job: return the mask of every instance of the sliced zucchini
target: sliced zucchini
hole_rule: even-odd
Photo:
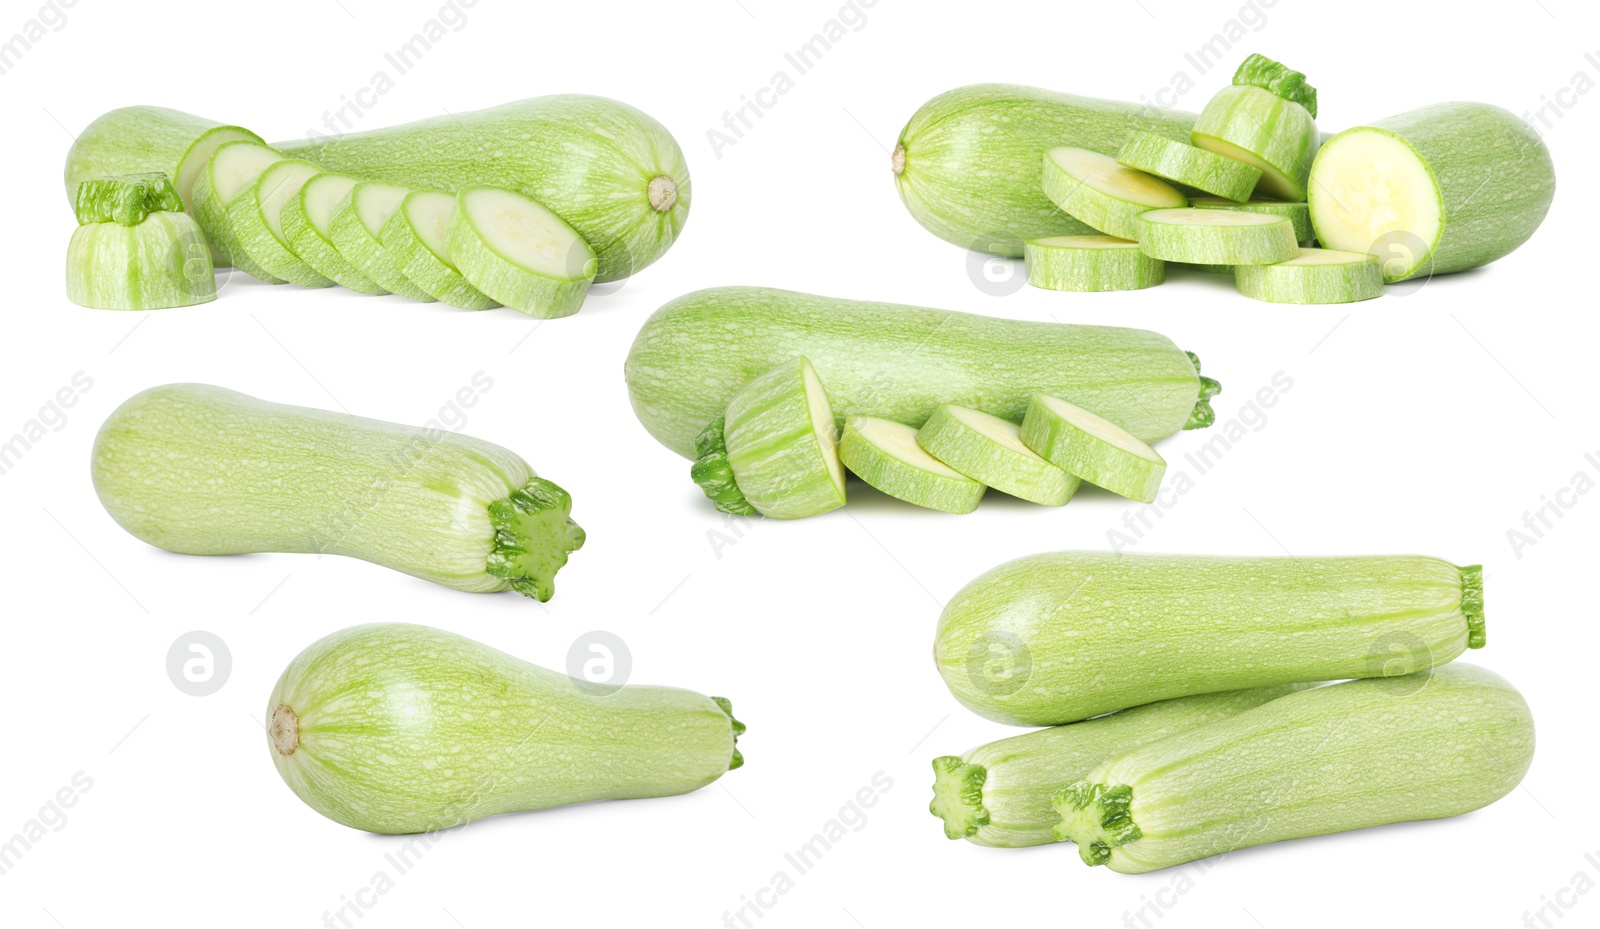
[[[1193,128],[1190,140],[1197,146],[1256,167],[1263,172],[1256,190],[1263,195],[1291,201],[1307,200],[1308,180],[1317,145],[1315,89],[1305,83],[1305,76],[1261,55],[1250,55],[1236,72],[1232,83],[1207,102]]]
[[[1332,304],[1356,302],[1381,296],[1384,282],[1381,266],[1377,257],[1368,253],[1311,248],[1303,248],[1297,257],[1284,262],[1268,265],[1241,265],[1234,268],[1237,290],[1248,297],[1269,302],[1292,304]]]
[[[264,170],[285,157],[263,143],[242,140],[219,145],[194,183],[190,208],[192,215],[210,240],[212,247],[235,267],[269,284],[282,284],[284,280],[269,273],[248,254],[234,234],[228,218],[230,204],[249,188]]]
[[[448,230],[455,208],[455,197],[435,191],[411,191],[405,197],[380,230],[380,240],[404,275],[417,286],[441,302],[463,309],[480,310],[498,306],[497,302],[472,286],[448,259]]]
[[[491,187],[474,187],[458,192],[455,212],[449,228],[447,249],[451,262],[476,289],[504,305],[535,317],[554,318],[575,314],[581,306],[598,270],[598,260],[586,241],[571,226],[536,201],[515,192]]]
[[[335,207],[357,183],[357,179],[344,175],[322,173],[312,177],[284,207],[280,215],[280,221],[284,236],[291,250],[317,273],[350,290],[369,295],[387,294],[387,290],[360,271],[340,253],[330,238],[331,217]]]
[[[1259,168],[1190,144],[1150,132],[1135,132],[1123,146],[1116,157],[1117,163],[1235,202],[1246,202],[1263,174]]]
[[[242,250],[273,279],[311,287],[332,286],[332,280],[318,273],[291,250],[281,224],[281,211],[299,192],[305,183],[322,171],[316,164],[299,159],[286,159],[273,163],[261,172],[247,189],[229,203],[226,222]]]
[[[413,283],[401,270],[392,252],[384,248],[380,235],[385,224],[398,209],[410,189],[399,185],[370,181],[356,184],[335,207],[329,222],[330,238],[342,256],[360,272],[390,292],[424,302],[433,302],[437,299]]]
[[[914,427],[881,418],[857,415],[847,419],[840,445],[840,456],[844,466],[875,488],[891,496],[919,506],[956,514],[968,513],[976,509],[986,489],[984,484],[956,471],[924,451],[917,443],[917,431]]]
[[[1021,441],[1019,425],[981,411],[952,405],[943,405],[937,408],[916,434],[917,444],[935,458],[964,475],[1009,495],[1047,506],[1061,506],[1068,502],[1080,484],[1079,479],[1042,458]]]
[[[1165,460],[1148,445],[1121,427],[1097,415],[1058,398],[1042,394],[1034,394],[1020,429],[1020,437],[1026,445],[1045,459],[1077,477],[1117,494],[1145,503],[1154,501],[1166,468]]]
[[[1112,236],[1098,235],[1071,236],[1063,235],[1030,240],[1024,244],[1025,265],[1028,282],[1035,287],[1060,291],[1097,292],[1142,289],[1164,282],[1164,262],[1140,253],[1137,243]]]
[[[1131,240],[1137,238],[1136,216],[1146,210],[1181,207],[1187,202],[1183,194],[1167,183],[1143,172],[1124,167],[1109,156],[1081,148],[1059,147],[1046,151],[1043,161],[1042,188],[1047,197],[1065,212],[1089,226],[1108,235]]]
[[[66,267],[67,297],[84,307],[118,310],[144,310],[192,305],[214,301],[216,292],[211,255],[199,225],[183,211],[182,199],[164,172],[85,180],[76,188],[75,209],[79,225],[70,239]]]
[[[1164,260],[1196,264],[1216,264],[1229,265],[1278,263],[1294,257],[1300,252],[1292,223],[1285,217],[1259,213],[1182,208],[1149,211],[1139,216],[1139,247],[1146,255]]]
[[[1314,245],[1316,241],[1308,203],[1255,198],[1239,203],[1219,198],[1191,198],[1189,205],[1194,208],[1201,209],[1229,210],[1261,213],[1287,217],[1293,224],[1298,243],[1302,248]]]

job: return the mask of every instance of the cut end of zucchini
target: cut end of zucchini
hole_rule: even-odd
[[[935,458],[961,473],[1004,493],[1042,505],[1059,506],[1067,503],[1079,487],[1078,479],[1040,457],[1021,441],[1019,425],[979,410],[943,404],[935,410],[916,434],[917,443]]]
[[[510,587],[523,595],[545,602],[553,596],[553,581],[558,571],[567,563],[570,553],[581,548],[585,541],[585,531],[570,518],[571,495],[553,482],[535,477],[505,498],[489,505],[489,512],[496,534],[486,565],[486,572],[509,582]]]
[[[1341,132],[1322,147],[1313,166],[1309,203],[1318,241],[1327,248],[1376,254],[1386,283],[1427,274],[1444,228],[1444,210],[1437,182],[1427,162],[1401,137],[1383,129],[1364,127]]]
[[[1466,619],[1468,627],[1468,648],[1473,649],[1483,648],[1486,643],[1486,619],[1485,621],[1481,565],[1461,567],[1462,586],[1461,609]]]
[[[1033,239],[1024,243],[1025,268],[1029,285],[1046,289],[1075,292],[1102,292],[1141,289],[1163,283],[1165,276],[1165,262],[1144,255],[1133,241],[1105,235],[1064,235]]]
[[[1083,480],[1128,498],[1148,504],[1155,499],[1166,468],[1166,461],[1148,445],[1120,426],[1096,414],[1054,396],[1034,394],[1021,425],[1021,439],[1033,450],[1048,461]]]
[[[1142,838],[1142,833],[1132,817],[1132,787],[1127,785],[1112,786],[1081,782],[1057,792],[1051,804],[1063,819],[1051,829],[1057,841],[1071,841],[1077,844],[1082,861],[1091,866],[1105,865],[1111,858],[1111,849],[1123,846]]]
[[[152,212],[184,212],[184,206],[181,198],[166,173],[150,172],[105,177],[81,182],[77,189],[74,207],[79,225],[113,222],[126,226],[137,226]]]
[[[731,701],[726,698],[714,696],[710,698],[728,718],[731,726],[734,744],[732,750],[728,767],[729,771],[742,767],[745,760],[737,745],[738,739],[747,729],[746,725],[741,722],[732,714]]]
[[[211,254],[199,225],[187,213],[160,211],[148,214],[142,222],[132,226],[113,221],[78,225],[69,240],[66,265],[66,288],[69,299],[84,307],[113,310],[148,310],[187,306],[210,302],[217,297]]]
[[[652,208],[658,212],[665,213],[670,212],[678,201],[678,190],[675,181],[667,175],[658,175],[649,182],[647,189],[647,196]]]
[[[921,448],[916,441],[917,429],[905,424],[875,417],[857,415],[847,420],[839,448],[842,463],[869,485],[891,496],[916,505],[956,514],[969,513],[976,509],[986,489],[985,485],[951,468]]]
[[[1245,59],[1237,70],[1232,81],[1233,85],[1258,87],[1304,107],[1314,119],[1317,115],[1317,89],[1306,82],[1305,75],[1258,53],[1253,53]]]
[[[1150,132],[1135,132],[1123,146],[1116,157],[1117,163],[1236,202],[1248,201],[1262,174],[1259,168],[1188,143]]]
[[[725,419],[719,418],[706,427],[695,439],[697,458],[691,468],[691,478],[713,503],[717,510],[728,514],[745,516],[758,515],[756,508],[749,503],[738,486],[727,456],[725,436]]]
[[[1253,212],[1183,208],[1151,210],[1137,215],[1139,247],[1146,255],[1163,260],[1194,264],[1275,264],[1296,257],[1300,251],[1292,222],[1287,217]]]
[[[934,796],[929,806],[930,812],[943,821],[945,835],[952,840],[967,838],[975,835],[980,827],[990,823],[991,818],[982,801],[982,789],[988,773],[983,766],[964,762],[958,756],[941,756],[932,761],[935,777],[933,788]]]
[[[268,735],[277,753],[284,756],[292,755],[299,747],[299,719],[291,707],[280,704],[274,710],[268,724]]]
[[[1187,351],[1185,353],[1191,362],[1199,379],[1200,385],[1195,405],[1183,429],[1187,430],[1207,428],[1215,423],[1215,412],[1209,401],[1223,391],[1219,380],[1201,374],[1201,361],[1196,353]]]
[[[1266,265],[1241,265],[1234,269],[1237,290],[1246,297],[1273,303],[1309,305],[1352,303],[1382,296],[1383,280],[1378,259],[1368,253],[1302,247],[1298,256],[1281,263]]]
[[[479,187],[460,190],[449,223],[446,247],[450,261],[477,290],[506,306],[537,317],[554,318],[570,315],[580,309],[599,266],[594,252],[576,230],[537,201],[513,191],[490,187]]]
[[[1136,239],[1138,230],[1135,219],[1143,211],[1186,206],[1187,200],[1176,188],[1154,176],[1123,166],[1110,156],[1082,148],[1058,147],[1044,152],[1041,182],[1043,192],[1062,211],[1104,234],[1131,240]]]

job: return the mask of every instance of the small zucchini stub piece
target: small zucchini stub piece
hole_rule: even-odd
[[[403,186],[373,181],[363,181],[353,186],[334,208],[328,224],[329,237],[341,255],[358,271],[389,292],[423,302],[435,302],[436,298],[419,287],[404,275],[390,250],[385,249],[380,236],[384,226],[411,190]]]
[[[474,287],[497,302],[532,316],[553,319],[578,312],[596,275],[598,261],[592,249],[576,230],[538,202],[515,192],[491,187],[475,187],[459,191],[446,245],[450,260]]]
[[[1527,703],[1510,683],[1488,671],[1462,662],[1419,674],[1350,681],[1291,694],[1235,716],[1130,749],[1104,761],[1080,781],[1061,790],[1052,802],[1060,817],[1054,836],[1077,844],[1082,861],[1124,873],[1143,873],[1242,848],[1393,823],[1457,816],[1490,805],[1517,787],[1530,766],[1535,746],[1535,726]]]
[[[840,457],[846,468],[879,491],[914,505],[956,514],[969,513],[976,509],[986,489],[985,484],[963,474],[929,454],[918,445],[916,427],[876,417],[860,415],[847,419],[840,445]]]
[[[1254,166],[1166,136],[1141,131],[1133,133],[1116,156],[1117,163],[1235,202],[1247,201],[1262,175],[1261,170]]]
[[[1260,213],[1184,208],[1149,211],[1139,216],[1139,248],[1147,255],[1167,261],[1219,265],[1271,264],[1289,260],[1298,254],[1299,249],[1292,223],[1285,217]]]
[[[458,308],[473,310],[489,309],[499,305],[497,301],[481,292],[464,277],[449,258],[448,237],[457,200],[452,195],[436,191],[412,191],[406,195],[382,227],[379,237],[395,263],[410,281],[437,300]]]
[[[1194,125],[1190,138],[1194,145],[1261,169],[1262,175],[1256,189],[1263,195],[1294,201],[1307,200],[1308,182],[1318,138],[1315,120],[1317,109],[1315,88],[1305,82],[1305,75],[1258,54],[1252,54],[1239,66],[1232,83],[1209,100]]]
[[[299,159],[284,159],[267,166],[247,188],[228,204],[227,223],[237,243],[272,280],[268,282],[282,281],[309,287],[329,287],[334,282],[316,271],[292,250],[282,225],[282,212],[311,178],[322,172],[316,164]]]
[[[1183,194],[1159,178],[1120,165],[1110,156],[1082,148],[1058,147],[1045,152],[1043,160],[1042,188],[1046,196],[1064,212],[1104,234],[1128,240],[1137,240],[1139,230],[1135,220],[1140,213],[1154,209],[1184,207],[1187,202]]]
[[[363,273],[339,252],[331,238],[331,220],[335,208],[358,182],[356,178],[345,175],[322,173],[311,177],[283,208],[280,217],[280,224],[290,249],[315,272],[350,290],[367,295],[381,295],[390,292]]]
[[[1027,280],[1031,285],[1044,289],[1078,292],[1103,292],[1141,289],[1161,284],[1165,277],[1165,263],[1141,252],[1136,242],[1107,235],[1063,235],[1030,240],[1023,245]]]
[[[1259,213],[1287,217],[1293,225],[1298,244],[1303,248],[1315,245],[1316,238],[1308,202],[1294,202],[1257,198],[1241,203],[1219,198],[1190,198],[1189,206],[1198,209],[1225,210]]]
[[[1290,304],[1336,304],[1362,301],[1381,296],[1384,282],[1378,257],[1367,253],[1302,247],[1298,256],[1285,262],[1269,265],[1239,265],[1234,270],[1237,290],[1245,296],[1268,302]]]
[[[256,180],[272,164],[285,160],[284,156],[262,142],[239,140],[217,146],[196,180],[191,199],[190,211],[217,251],[233,266],[266,283],[281,284],[285,280],[271,274],[250,256],[234,232],[230,219],[230,207]]]
[[[763,515],[784,520],[819,515],[846,504],[845,476],[837,445],[837,427],[822,383],[809,361],[803,355],[776,367],[747,384],[730,402],[724,417],[708,425],[697,439],[698,456],[690,475],[720,511],[736,515]]]
[[[156,172],[102,178],[81,182],[76,192],[75,210],[79,224],[69,242],[66,265],[66,288],[70,300],[89,309],[144,310],[194,305],[214,301],[216,292],[211,255],[204,235],[197,223],[184,212],[181,198],[165,173]]]
[[[1021,440],[1046,460],[1081,479],[1125,497],[1145,503],[1154,501],[1166,469],[1165,460],[1148,445],[1121,427],[1091,412],[1052,396],[1034,394],[1020,429]]]
[[[1017,424],[981,411],[953,405],[940,405],[916,433],[917,444],[936,459],[964,475],[1004,493],[1046,506],[1060,506],[1067,503],[1080,485],[1080,479],[1045,460],[1023,443]]]

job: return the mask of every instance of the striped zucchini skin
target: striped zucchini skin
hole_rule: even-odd
[[[317,641],[298,655],[280,676],[266,708],[269,749],[280,776],[303,801],[328,818],[354,828],[390,835],[434,831],[493,815],[598,800],[677,795],[701,788],[743,762],[734,743],[742,727],[718,699],[666,686],[625,686],[611,693],[588,692],[567,675],[539,667],[464,637],[418,625],[376,624],[348,628]]]
[[[1013,257],[1022,257],[1024,241],[1045,236],[1091,234],[1097,231],[1060,211],[1041,191],[1044,151],[1064,145],[1115,155],[1133,131],[1146,131],[1187,143],[1195,118],[1194,114],[1061,93],[1020,85],[980,84],[948,91],[923,104],[902,130],[893,157],[896,187],[915,220],[940,238],[964,248]]]
[[[154,546],[183,554],[220,555],[259,552],[326,553],[355,557],[459,590],[484,593],[512,589],[547,600],[554,575],[583,540],[583,533],[555,503],[546,512],[508,526],[493,512],[533,485],[546,485],[518,455],[490,443],[437,429],[426,429],[264,401],[224,388],[200,384],[174,384],[149,389],[128,399],[105,421],[93,445],[92,474],[96,493],[111,516],[129,533]],[[520,555],[504,548],[506,532],[527,533],[519,541],[533,550],[524,559],[543,563],[530,579],[491,574],[491,559]]]
[[[1291,201],[1306,200],[1308,179],[1319,138],[1313,117],[1302,105],[1282,98],[1261,87],[1235,84],[1220,90],[1207,104],[1195,124],[1191,138],[1194,145],[1230,156],[1257,159],[1255,166],[1264,170],[1256,188],[1263,195]]]
[[[722,416],[730,400],[745,384],[799,354],[808,358],[826,388],[835,418],[868,414],[919,427],[939,404],[951,403],[1019,422],[1034,391],[1063,397],[1118,423],[1149,442],[1210,421],[1209,400],[1215,383],[1201,378],[1191,357],[1162,335],[1143,330],[1007,320],[927,308],[847,300],[765,288],[729,287],[692,292],[663,306],[641,327],[624,366],[631,402],[640,421],[659,442],[686,458],[695,458],[694,439],[707,424]]]
[[[1484,643],[1481,570],[1418,555],[1305,558],[1242,558],[1062,552],[1026,557],[1001,565],[968,584],[948,603],[940,619],[934,649],[936,664],[952,693],[971,710],[990,719],[1017,725],[1058,725],[1123,708],[1186,695],[1291,682],[1402,674],[1439,666]],[[1009,656],[1008,676],[997,681],[989,666],[1000,648]]]
[[[598,283],[624,278],[654,262],[672,245],[687,219],[691,196],[689,171],[678,143],[660,123],[627,104],[596,96],[560,95],[523,100],[480,111],[462,113],[333,138],[301,139],[274,146],[288,156],[308,159],[330,171],[409,186],[453,193],[468,186],[490,186],[516,191],[544,205],[578,230],[599,257]]]
[[[67,156],[64,177],[69,204],[74,200],[79,182],[104,176],[161,171],[171,178],[187,209],[192,203],[191,190],[211,152],[226,141],[262,141],[254,132],[160,106],[132,106],[112,110],[99,117],[76,136]]]
[[[1530,767],[1535,746],[1534,722],[1525,700],[1507,681],[1482,668],[1459,662],[1428,673],[1341,683],[1285,696],[1242,714],[1127,751],[1102,763],[1078,784],[1063,791],[1054,804],[1064,817],[1056,836],[1077,841],[1083,861],[1126,873],[1143,873],[1246,847],[1385,824],[1456,816],[1487,806],[1513,790]],[[1127,812],[1108,829],[1100,822],[1119,803]]]

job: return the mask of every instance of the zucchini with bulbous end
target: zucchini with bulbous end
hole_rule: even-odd
[[[70,239],[66,265],[66,284],[69,300],[92,309],[144,310],[192,305],[214,301],[216,293],[210,252],[199,226],[184,212],[181,199],[165,174],[155,173],[91,179],[79,183],[75,208],[79,224]]]
[[[1298,244],[1303,248],[1312,246],[1316,239],[1308,204],[1304,202],[1293,202],[1260,198],[1253,198],[1241,203],[1218,198],[1191,198],[1189,204],[1191,208],[1263,213],[1287,217],[1293,225]]]
[[[1195,115],[1137,104],[1089,98],[1017,85],[985,84],[959,88],[936,96],[916,111],[901,133],[891,159],[896,187],[906,207],[922,226],[943,239],[964,248],[1013,257],[1022,257],[1024,241],[1047,236],[1089,234],[1096,230],[1054,208],[1041,187],[1042,158],[1046,150],[1065,145],[1113,156],[1132,131],[1147,131],[1175,139],[1188,140]]]
[[[1041,184],[1046,196],[1063,211],[1101,233],[1128,240],[1136,240],[1139,230],[1136,219],[1139,213],[1155,209],[1184,207],[1188,201],[1177,189],[1156,177],[1122,166],[1109,156],[1079,148],[1059,147],[1048,150],[1044,156]]]
[[[554,575],[583,543],[585,534],[570,518],[571,498],[562,488],[536,475],[521,458],[500,446],[447,431],[436,424],[419,428],[263,401],[227,389],[199,384],[174,384],[139,392],[110,415],[96,437],[92,458],[93,485],[107,511],[127,532],[154,546],[183,554],[216,555],[258,552],[345,554],[459,590],[478,592],[512,590],[543,601],[552,596]]]
[[[1166,461],[1148,445],[1115,423],[1060,399],[1037,393],[1031,401],[1019,430],[1020,440],[1045,460],[1071,474],[1114,493],[1145,503],[1154,501],[1166,468]]]
[[[698,790],[744,763],[736,741],[745,730],[725,699],[669,687],[628,685],[601,695],[572,679],[458,635],[416,624],[371,624],[344,629],[313,643],[292,660],[271,692],[266,709],[267,738],[274,765],[289,788],[312,809],[345,826],[383,834],[434,832],[493,815],[600,800],[670,796]]]
[[[269,284],[282,284],[284,280],[269,273],[250,256],[234,233],[229,217],[231,204],[239,199],[268,167],[284,159],[282,155],[262,143],[247,141],[231,141],[218,146],[196,180],[193,190],[190,212],[207,236],[215,252],[220,254],[224,261]]]
[[[482,310],[499,305],[495,300],[475,288],[450,261],[448,251],[448,236],[456,205],[454,196],[436,191],[414,191],[407,194],[378,233],[385,250],[407,278],[438,301],[461,309]]]
[[[1052,831],[1061,818],[1051,803],[1058,791],[1081,780],[1099,764],[1131,749],[1232,717],[1277,698],[1316,685],[1286,684],[1178,698],[1135,707],[1073,724],[1042,729],[979,746],[959,756],[943,756],[933,760],[935,776],[930,812],[943,820],[946,837],[989,847],[1019,848],[1058,842]]]
[[[1268,302],[1294,304],[1335,304],[1361,301],[1381,296],[1384,282],[1378,258],[1365,252],[1353,252],[1303,247],[1298,256],[1285,262],[1269,265],[1240,265],[1234,269],[1237,289],[1242,295]]]
[[[1162,283],[1165,278],[1165,263],[1141,253],[1136,242],[1105,235],[1055,236],[1029,240],[1024,247],[1025,268],[1029,284],[1045,289],[1078,292],[1099,292],[1141,289]]]
[[[341,254],[331,239],[331,219],[335,208],[358,182],[357,178],[322,172],[312,177],[282,208],[279,221],[288,247],[302,261],[318,274],[350,290],[367,295],[381,295],[390,292],[364,274]]]
[[[1385,679],[1349,681],[1284,696],[1236,716],[1128,750],[1102,762],[1081,781],[1062,790],[1052,802],[1060,817],[1054,836],[1077,843],[1082,861],[1128,874],[1170,867],[1237,849],[1394,823],[1456,816],[1487,806],[1514,790],[1528,770],[1535,748],[1534,722],[1525,700],[1507,681],[1484,669],[1459,662],[1430,672]]]
[[[1252,54],[1238,68],[1231,84],[1209,100],[1194,125],[1191,138],[1194,145],[1261,169],[1262,175],[1256,189],[1262,195],[1301,202],[1307,199],[1308,180],[1319,137],[1314,121],[1317,111],[1316,90],[1305,82],[1305,76],[1259,54]]]
[[[361,273],[389,292],[424,302],[435,302],[436,298],[419,287],[404,275],[391,252],[384,247],[380,237],[382,229],[410,192],[409,188],[380,182],[364,181],[356,184],[335,207],[329,222],[329,236],[341,255]]]
[[[1454,102],[1430,106],[1339,133],[1325,143],[1311,169],[1310,213],[1321,245],[1334,249],[1370,252],[1380,257],[1386,282],[1464,270],[1490,263],[1522,245],[1542,223],[1554,196],[1555,176],[1550,154],[1537,132],[1512,113],[1486,103]]]
[[[723,419],[716,420],[696,438],[698,457],[690,474],[720,511],[736,515],[759,514],[786,519],[818,515],[846,504],[845,478],[837,447],[837,427],[822,384],[808,360],[802,356],[782,364],[752,381],[733,398]]]
[[[937,667],[952,692],[965,706],[988,718],[1018,725],[1057,725],[1140,704],[1194,694],[1294,682],[1404,674],[1439,666],[1486,642],[1481,570],[1420,556],[1278,557],[1247,558],[1060,552],[1017,559],[978,577],[954,596],[941,615],[934,648]],[[1009,657],[995,667],[994,650],[1002,647]]]
[[[940,462],[969,477],[1004,493],[1044,505],[1061,506],[1068,502],[1080,484],[1079,479],[1042,458],[1023,442],[1016,424],[977,410],[947,404],[938,407],[916,434],[917,444]]]
[[[1263,173],[1259,168],[1184,142],[1147,132],[1135,132],[1118,152],[1116,160],[1119,164],[1235,202],[1247,201]]]
[[[1141,439],[1152,440],[1211,423],[1216,382],[1201,376],[1195,359],[1161,335],[1141,330],[1005,320],[933,309],[837,299],[763,288],[731,287],[694,292],[674,300],[653,314],[637,334],[625,364],[625,374],[634,411],[646,429],[664,445],[687,458],[696,458],[695,437],[724,413],[733,396],[751,380],[798,355],[807,357],[825,386],[836,419],[866,413],[919,427],[940,404],[953,403],[1019,422],[1032,393],[1042,391],[1068,399],[1122,424]]]
[[[448,231],[447,250],[451,262],[474,287],[495,301],[532,316],[551,319],[578,312],[599,267],[593,251],[574,229],[538,202],[515,192],[495,188],[477,187],[460,190]]]
[[[957,514],[969,513],[976,509],[986,489],[985,485],[951,468],[924,451],[917,443],[917,428],[876,417],[857,415],[846,420],[840,444],[840,457],[845,467],[871,486],[891,496],[919,506]]]
[[[247,188],[229,202],[226,217],[232,240],[267,274],[267,282],[283,281],[309,287],[330,287],[334,283],[302,261],[290,248],[281,223],[283,209],[321,169],[313,163],[298,159],[284,159],[267,166]]]
[[[1299,248],[1292,222],[1285,217],[1263,213],[1183,208],[1148,211],[1137,216],[1139,249],[1151,257],[1174,262],[1221,265],[1270,264],[1289,260],[1298,254]]]

